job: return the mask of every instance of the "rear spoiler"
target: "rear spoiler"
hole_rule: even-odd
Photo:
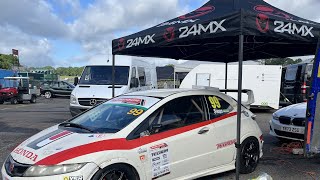
[[[192,89],[204,89],[212,91],[221,92],[236,92],[237,94],[238,90],[239,89],[220,89],[216,87],[204,86],[198,86],[194,85],[193,84]],[[255,102],[254,97],[253,91],[249,89],[242,89],[241,93],[246,93],[248,96],[248,101],[246,102],[241,101],[243,102],[241,102],[245,107],[249,109],[251,104],[253,104]]]
[[[244,101],[241,102],[243,106],[244,105],[247,108],[249,109],[251,104],[253,104],[255,102],[254,97],[253,91],[249,89],[242,89],[241,91],[242,93],[246,93],[248,95],[248,99],[245,103]],[[221,89],[218,91],[223,92],[238,92],[238,90],[236,89]]]

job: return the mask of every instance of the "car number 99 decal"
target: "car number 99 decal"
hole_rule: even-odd
[[[128,115],[132,114],[133,116],[137,116],[141,115],[144,111],[145,110],[141,109],[134,108],[132,109],[128,112],[127,113]]]
[[[221,106],[220,102],[218,98],[214,96],[209,96],[208,99],[213,109],[219,108],[217,109],[221,108]]]

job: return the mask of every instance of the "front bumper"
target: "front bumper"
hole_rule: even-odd
[[[75,116],[91,108],[90,106],[73,105],[70,104],[70,105],[69,109],[72,116]]]
[[[2,180],[46,180],[50,179],[55,180],[88,180],[92,178],[95,173],[99,170],[99,168],[96,164],[92,163],[87,163],[86,165],[79,170],[71,173],[67,173],[65,174],[48,176],[36,177],[12,177],[8,175],[3,165],[1,171],[2,176]]]
[[[299,141],[304,141],[304,135],[305,127],[303,127],[291,125],[282,124],[278,121],[272,119],[272,120],[269,121],[270,129],[270,130],[269,134],[276,137],[282,138]],[[295,128],[299,130],[299,132],[292,132],[284,131],[283,128]]]

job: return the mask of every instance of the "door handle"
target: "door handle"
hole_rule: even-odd
[[[198,133],[199,134],[204,134],[208,132],[209,130],[209,128],[207,127],[205,127],[201,129]]]

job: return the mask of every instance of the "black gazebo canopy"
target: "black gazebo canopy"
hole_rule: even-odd
[[[157,25],[153,27],[131,35],[117,39],[112,41],[113,54],[118,55],[124,55],[154,57],[193,60],[223,62],[229,62],[238,61],[238,48],[239,44],[238,35],[244,35],[244,60],[250,60],[280,57],[299,56],[314,54],[319,35],[320,24],[293,15],[272,6],[261,0],[211,0],[198,9],[192,12]]]
[[[319,37],[320,24],[293,15],[270,5],[262,0],[210,0],[205,5],[194,11],[134,34],[113,40],[112,45],[113,55],[126,55],[146,57],[154,57],[178,59],[206,61],[221,62],[225,63],[239,61],[238,85],[237,128],[237,141],[236,146],[237,150],[236,179],[239,179],[240,158],[241,106],[242,76],[242,61],[247,60],[310,55],[315,54]],[[316,106],[314,101],[310,101],[310,109],[312,113]],[[316,66],[320,63],[314,63],[314,70]],[[313,116],[309,121],[314,121]],[[115,56],[113,56],[113,63],[115,60]],[[311,89],[316,91],[316,87]],[[312,72],[317,73],[316,69]]]

